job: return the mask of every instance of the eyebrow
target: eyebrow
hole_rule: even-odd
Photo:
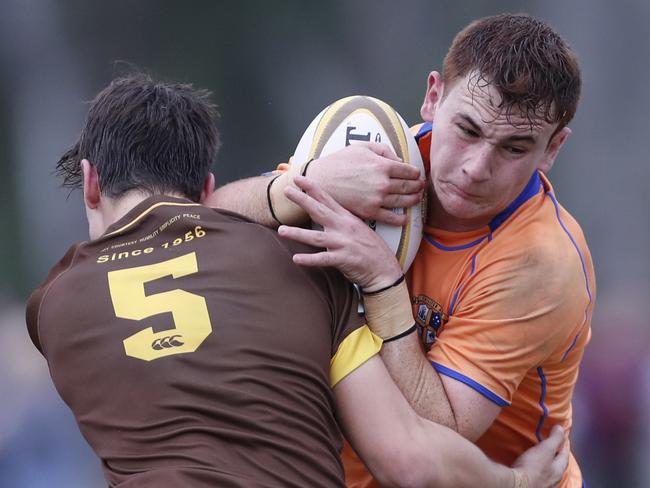
[[[527,142],[533,144],[537,143],[535,137],[531,135],[519,135],[513,134],[505,139],[506,141],[511,142]],[[482,131],[480,127],[469,115],[461,113],[456,114],[470,125],[476,132],[482,135]]]

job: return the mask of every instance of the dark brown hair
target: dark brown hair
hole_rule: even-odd
[[[113,80],[91,103],[85,125],[77,143],[61,157],[56,166],[56,173],[64,178],[64,186],[79,188],[82,184],[81,159],[87,159],[97,167],[100,190],[106,196],[117,197],[134,188],[150,194],[180,193],[195,201],[199,200],[204,181],[217,154],[219,143],[219,136],[215,125],[216,109],[210,100],[210,91],[195,89],[188,84],[155,82],[148,74],[137,73]]]
[[[576,55],[563,39],[547,24],[526,14],[503,14],[476,20],[457,34],[445,58],[443,68],[443,80],[448,87],[471,72],[469,90],[491,86],[498,90],[503,99],[499,109],[509,118],[514,109],[519,111],[532,126],[542,120],[551,123],[559,123],[558,130],[566,126],[575,114],[581,91],[581,76]]]

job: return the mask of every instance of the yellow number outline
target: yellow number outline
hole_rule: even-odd
[[[109,290],[116,317],[139,321],[160,313],[171,312],[176,328],[155,332],[152,327],[148,327],[126,338],[123,342],[127,356],[149,361],[176,354],[194,352],[212,331],[212,327],[205,298],[199,295],[178,289],[145,296],[145,283],[170,275],[175,279],[198,272],[197,254],[194,252],[158,263],[108,272]]]

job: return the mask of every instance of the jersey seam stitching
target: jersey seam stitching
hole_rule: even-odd
[[[44,291],[39,305],[36,320],[36,330],[38,341],[45,354],[45,347],[41,339],[40,326],[41,320],[40,320],[42,308],[43,308],[45,301],[51,289],[58,280],[66,273],[70,270],[74,262],[81,247],[80,244],[75,251],[71,259],[69,266],[56,276],[47,287]]]

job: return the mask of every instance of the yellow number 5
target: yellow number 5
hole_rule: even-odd
[[[191,253],[155,264],[108,272],[109,289],[116,316],[125,319],[140,320],[165,312],[172,312],[175,328],[158,332],[154,332],[152,327],[146,328],[123,340],[126,355],[148,361],[175,354],[194,352],[211,332],[212,328],[205,299],[198,295],[178,289],[147,296],[143,285],[147,282],[171,275],[174,279],[198,272],[196,253]]]

